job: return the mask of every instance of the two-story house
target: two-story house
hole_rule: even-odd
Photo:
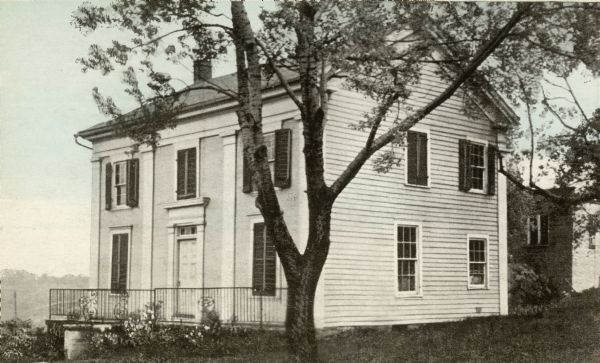
[[[196,322],[207,309],[217,311],[223,321],[282,323],[285,315],[286,284],[284,275],[255,204],[255,195],[244,161],[234,102],[210,90],[188,91],[176,128],[163,130],[159,148],[132,150],[132,140],[116,136],[111,123],[98,124],[76,134],[92,143],[92,214],[90,290],[68,297],[63,290],[51,290],[51,317],[67,316],[69,309],[85,309],[93,319],[119,319],[151,302],[160,305],[159,320]],[[403,156],[400,165],[381,175],[368,163],[337,199],[332,215],[330,252],[320,280],[315,303],[315,323],[318,328],[345,326],[406,324],[448,321],[467,317],[507,313],[506,181],[497,171],[497,153],[505,150],[505,129],[517,119],[501,98],[488,88],[474,96],[457,93],[407,133],[406,146],[397,151]],[[296,241],[304,241],[309,227],[305,191],[302,127],[298,110],[275,80],[264,82],[263,128],[277,191],[290,231]],[[331,183],[364,144],[365,133],[349,127],[373,107],[374,101],[340,86],[332,88],[325,134],[324,156],[327,182]],[[418,106],[434,98],[446,84],[430,69],[425,70],[410,104]],[[235,90],[235,75],[213,78],[215,82]],[[479,107],[478,117],[464,111],[466,97]],[[298,89],[297,78],[287,73],[291,87]],[[194,67],[198,71],[207,72],[206,67]],[[74,296],[86,304],[73,303]]]

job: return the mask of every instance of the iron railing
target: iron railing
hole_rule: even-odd
[[[287,294],[287,288],[278,288],[271,294],[258,294],[250,287],[231,287],[229,288],[159,288],[151,290],[131,289],[116,293],[108,289],[51,289],[49,295],[49,320],[119,321],[125,320],[134,314],[151,312],[159,323],[192,323],[209,322],[217,318],[223,323],[232,324],[255,324],[278,325],[285,321]]]
[[[109,289],[50,289],[49,294],[49,320],[68,320],[111,321],[126,320],[133,313],[140,313],[149,308],[152,309],[154,301],[154,290],[145,289],[130,289],[123,291],[116,292]]]

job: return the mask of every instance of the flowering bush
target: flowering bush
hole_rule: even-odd
[[[515,263],[509,265],[509,306],[512,313],[524,314],[528,315],[541,313],[551,302],[559,298],[560,294],[553,286],[546,276],[538,274],[525,264]]]
[[[45,332],[42,328],[32,329],[30,322],[18,319],[15,319],[0,323],[0,361],[40,360],[56,359],[62,354],[61,344],[61,337],[55,332]]]

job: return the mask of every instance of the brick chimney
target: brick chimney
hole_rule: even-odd
[[[212,64],[211,60],[195,60],[193,64],[194,84],[207,79],[212,79]]]

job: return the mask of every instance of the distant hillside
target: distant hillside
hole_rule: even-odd
[[[89,283],[89,277],[81,275],[67,275],[60,277],[50,276],[45,274],[40,276],[23,270],[12,270],[7,269],[0,270],[1,288],[2,297],[1,302],[1,321],[9,320],[15,317],[15,292],[17,300],[16,308],[18,317],[25,320],[30,319],[34,325],[42,326],[48,317],[48,297],[50,288],[87,288]]]

